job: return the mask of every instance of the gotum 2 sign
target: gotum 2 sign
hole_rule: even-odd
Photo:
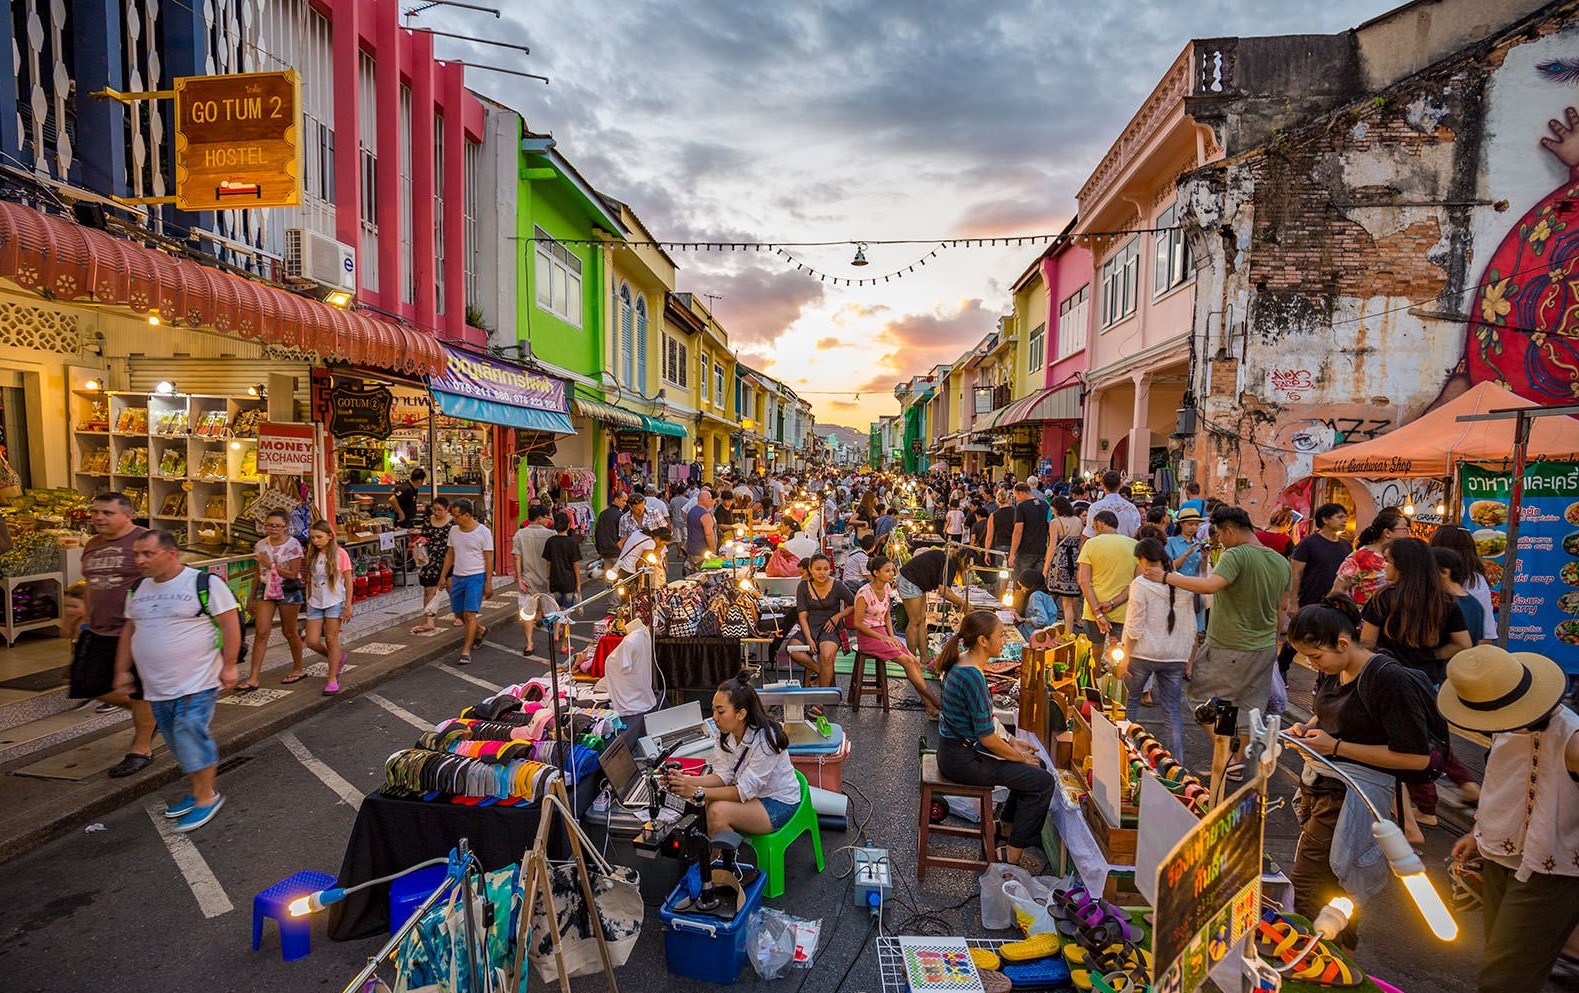
[[[299,78],[293,70],[230,75],[179,77],[173,85],[176,122],[176,206],[187,211],[296,206],[301,204],[299,125],[301,119]]]

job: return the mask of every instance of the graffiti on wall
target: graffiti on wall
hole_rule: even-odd
[[[1466,367],[1472,382],[1493,381],[1539,402],[1573,401],[1579,394],[1579,111],[1573,94],[1579,81],[1579,33],[1568,30],[1515,49],[1498,72],[1491,91],[1490,130],[1529,161],[1520,162],[1494,145],[1486,179],[1492,190],[1509,189],[1515,209],[1539,196],[1501,237],[1474,289],[1466,340]]]

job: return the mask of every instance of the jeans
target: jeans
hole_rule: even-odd
[[[1005,761],[978,751],[971,743],[939,735],[938,770],[951,781],[967,785],[1006,787],[1011,792],[1002,809],[1002,819],[1012,823],[1012,832],[1005,843],[1010,847],[1023,849],[1040,843],[1041,832],[1057,785],[1057,778],[1039,765]]]
[[[1317,792],[1302,786],[1294,799],[1294,810],[1301,829],[1293,864],[1287,872],[1295,890],[1294,911],[1312,920],[1332,898],[1343,895],[1342,887],[1330,865],[1330,856],[1336,827],[1346,794],[1346,790]],[[1352,921],[1338,937],[1339,944],[1352,950],[1358,943],[1358,932]]]
[[[1513,871],[1489,859],[1484,859],[1482,895],[1485,939],[1476,993],[1522,993],[1544,989],[1558,955],[1579,922],[1579,877],[1534,873],[1525,883],[1516,881]]]
[[[1175,759],[1187,765],[1184,752],[1184,734],[1182,718],[1182,704],[1185,662],[1160,662],[1138,658],[1130,659],[1125,684],[1128,694],[1127,712],[1132,716],[1138,707],[1148,678],[1155,678],[1155,701],[1162,711],[1166,722],[1166,729],[1159,737]]]
[[[210,726],[217,698],[217,689],[211,689],[170,700],[152,701],[150,705],[159,731],[184,772],[189,775],[216,765],[218,761],[217,747],[210,733]]]

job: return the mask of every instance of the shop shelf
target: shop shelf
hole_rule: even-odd
[[[106,430],[74,429],[74,434],[102,437],[106,437],[111,433]]]
[[[0,578],[0,597],[4,597],[0,609],[3,613],[3,624],[0,629],[8,645],[14,644],[16,636],[26,631],[59,625],[61,600],[64,590],[63,575],[58,572],[46,572],[17,577]],[[56,600],[56,613],[54,617],[37,619],[19,623],[14,622],[12,593],[19,587],[39,583],[53,583]]]

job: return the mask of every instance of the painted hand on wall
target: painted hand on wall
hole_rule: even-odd
[[[1572,170],[1579,170],[1579,109],[1570,107],[1566,109],[1565,122],[1552,119],[1547,123],[1553,137],[1540,139],[1540,145],[1552,154]]]

